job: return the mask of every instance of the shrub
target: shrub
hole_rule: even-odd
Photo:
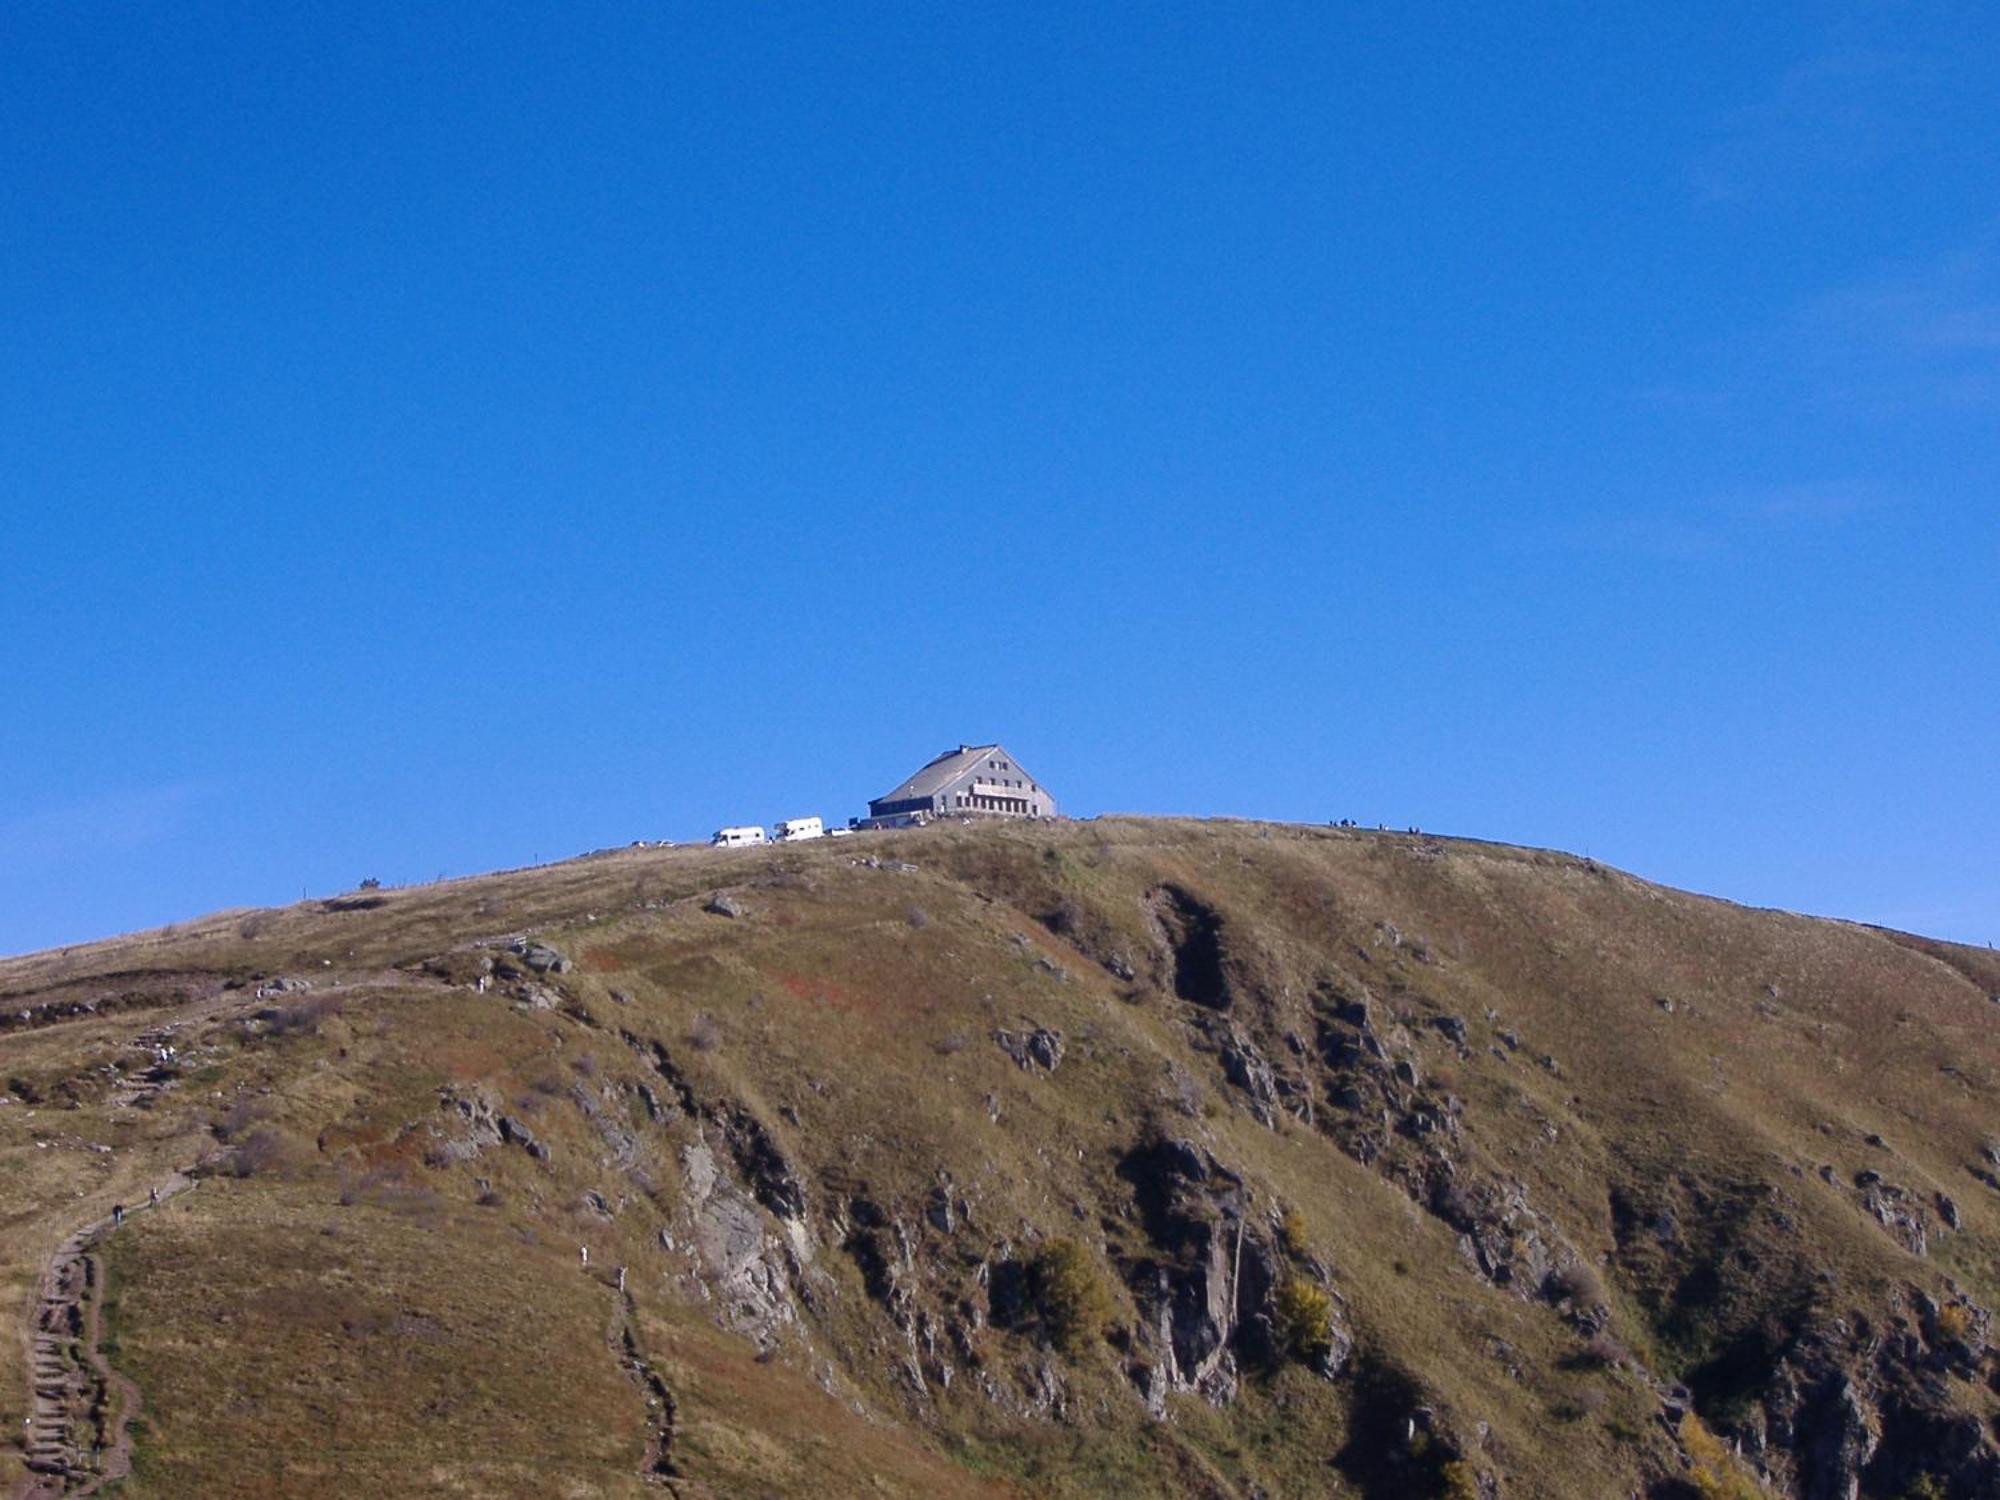
[[[1333,1345],[1333,1303],[1327,1292],[1304,1278],[1294,1277],[1285,1283],[1277,1298],[1277,1324],[1282,1347],[1295,1358],[1309,1365],[1318,1365],[1330,1355]]]
[[[237,1145],[231,1154],[228,1166],[231,1175],[240,1179],[271,1172],[282,1166],[290,1153],[287,1143],[279,1133],[270,1129],[258,1129]]]
[[[689,1045],[699,1052],[714,1052],[722,1045],[722,1033],[713,1018],[705,1013],[696,1016],[689,1030],[687,1038]]]
[[[1607,1333],[1599,1332],[1588,1339],[1574,1359],[1575,1365],[1585,1368],[1606,1368],[1621,1364],[1627,1357],[1628,1352],[1617,1340]]]
[[[1701,1500],[1761,1500],[1759,1487],[1743,1470],[1725,1444],[1708,1429],[1693,1412],[1688,1412],[1682,1419],[1679,1430],[1682,1445],[1691,1462],[1690,1481]]]
[[[1295,1259],[1302,1259],[1309,1253],[1310,1247],[1307,1228],[1303,1217],[1296,1208],[1286,1209],[1280,1220],[1278,1232],[1280,1242],[1286,1253]]]
[[[1594,1268],[1582,1261],[1570,1261],[1551,1272],[1545,1284],[1545,1292],[1552,1301],[1569,1300],[1581,1306],[1608,1305],[1608,1296],[1603,1281]]]
[[[309,996],[279,1009],[270,1023],[271,1034],[282,1036],[319,1034],[323,1022],[340,1014],[345,1000],[340,996],[327,994]]]
[[[1030,1292],[1050,1342],[1063,1353],[1073,1357],[1087,1350],[1111,1320],[1113,1307],[1088,1250],[1073,1239],[1055,1239],[1042,1248],[1029,1267]]]
[[[1973,1320],[1971,1310],[1962,1304],[1953,1303],[1941,1308],[1936,1317],[1936,1324],[1939,1336],[1943,1339],[1952,1341],[1961,1340],[1971,1331]]]
[[[1463,1459],[1455,1459],[1444,1464],[1439,1474],[1439,1492],[1444,1500],[1481,1500],[1477,1474],[1472,1465]]]
[[[271,1112],[270,1106],[256,1095],[238,1095],[211,1128],[216,1137],[226,1143],[245,1135],[252,1126],[267,1118]]]

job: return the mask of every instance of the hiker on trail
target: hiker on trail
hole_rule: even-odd
[[[149,1206],[153,1207],[157,1207],[159,1200],[159,1194],[157,1186],[149,1188]]]
[[[587,1245],[582,1245],[580,1248],[580,1257],[582,1267],[587,1268],[589,1264],[589,1249]]]
[[[121,1204],[114,1204],[113,1209],[113,1221],[114,1227],[122,1226],[124,1215],[124,1206]]]
[[[626,1289],[626,1282],[627,1274],[626,1267],[621,1265],[617,1268],[616,1279],[617,1290],[622,1294]]]

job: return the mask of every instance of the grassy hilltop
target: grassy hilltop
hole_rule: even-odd
[[[2000,1495],[2000,1367],[1987,1340],[2000,1285],[2000,962],[1992,952],[1689,896],[1571,856],[1423,836],[1226,822],[1109,819],[1083,824],[948,827],[760,850],[633,849],[526,871],[210,918],[160,932],[0,962],[0,1316],[23,1332],[1,1375],[0,1490],[55,1497],[130,1462],[114,1492],[134,1496],[1026,1496],[1970,1497]],[[148,1190],[186,1171],[196,1184],[148,1208]],[[69,1241],[121,1203],[127,1221]]]

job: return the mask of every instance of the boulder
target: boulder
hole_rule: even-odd
[[[545,944],[527,940],[523,940],[514,944],[511,950],[529,970],[537,974],[566,973],[572,969],[571,962],[555,949]]]

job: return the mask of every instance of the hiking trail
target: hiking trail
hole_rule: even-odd
[[[13,1500],[54,1500],[91,1495],[131,1472],[130,1424],[141,1408],[141,1395],[133,1382],[113,1369],[102,1350],[103,1265],[97,1252],[104,1239],[132,1218],[194,1186],[196,1180],[178,1170],[149,1189],[149,1200],[76,1229],[57,1249],[37,1284],[29,1337],[29,1416],[24,1435],[28,1476],[15,1488]]]

